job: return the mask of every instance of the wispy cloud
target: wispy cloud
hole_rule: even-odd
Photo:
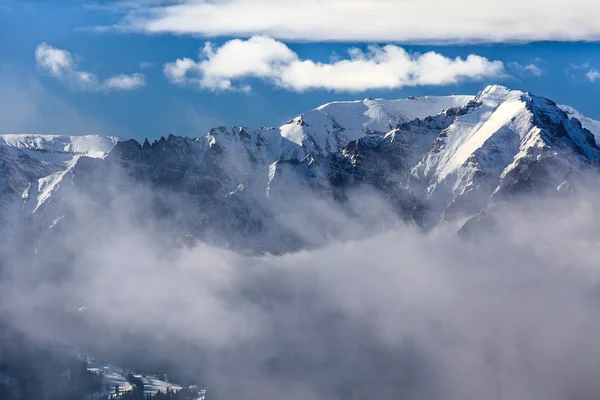
[[[518,75],[523,76],[530,76],[539,77],[544,74],[544,70],[535,63],[521,64],[516,62],[512,62],[508,64],[507,63],[507,67]],[[537,58],[535,62],[542,62]]]
[[[582,63],[569,63],[565,70],[565,74],[568,78],[581,80],[584,79],[590,82],[594,83],[600,79],[600,72],[595,68],[588,62],[584,62]]]
[[[286,40],[333,41],[451,41],[455,42],[476,41],[497,42],[516,41],[563,40],[600,40],[600,27],[597,23],[600,13],[595,0],[577,0],[576,5],[560,0],[548,0],[544,2],[515,0],[488,1],[456,0],[449,3],[436,0],[404,1],[390,0],[307,0],[300,2],[293,0],[191,0],[132,2],[127,0],[110,7],[125,14],[118,28],[153,33],[171,33],[210,36],[242,36],[265,35]],[[531,21],[545,21],[540,24]]]
[[[525,71],[527,71],[533,75],[538,77],[542,75],[543,74],[543,70],[541,68],[534,64],[529,64],[524,66]]]
[[[348,52],[348,58],[322,62],[301,58],[284,43],[264,36],[257,36],[246,40],[234,39],[217,48],[208,41],[201,51],[199,61],[188,58],[179,59],[164,66],[164,72],[171,83],[195,85],[203,89],[218,91],[237,90],[248,90],[248,85],[243,82],[248,78],[258,78],[279,87],[299,92],[315,89],[355,92],[373,89],[393,89],[409,86],[453,84],[465,80],[479,80],[506,76],[504,65],[501,61],[491,61],[486,58],[473,54],[465,58],[449,58],[435,52],[430,52],[423,54],[412,54],[397,45],[369,46],[366,52],[358,48],[351,48]]]
[[[597,72],[599,71],[595,69],[591,69],[586,73],[586,77],[589,81],[593,83],[600,79],[600,72]]]
[[[126,91],[140,88],[145,85],[145,76],[139,73],[135,73],[131,75],[123,74],[101,80],[93,73],[80,70],[74,60],[73,56],[69,51],[51,46],[46,43],[42,43],[37,48],[35,54],[36,61],[38,68],[53,77],[61,80],[80,90],[93,91]]]

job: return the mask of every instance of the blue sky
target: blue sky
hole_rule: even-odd
[[[266,27],[249,23],[243,0],[226,0],[230,3],[240,3],[240,21],[234,21],[236,9],[219,9],[202,19],[206,10],[189,8],[181,15],[169,8],[174,4],[195,7],[204,0],[91,2],[85,1],[0,1],[0,133],[102,134],[153,140],[170,133],[197,137],[215,125],[277,126],[305,111],[327,102],[372,97],[399,98],[411,95],[453,94],[474,94],[489,84],[496,83],[546,96],[559,103],[570,105],[592,118],[600,119],[600,79],[595,79],[594,69],[600,69],[600,46],[595,28],[577,30],[566,23],[561,29],[575,32],[578,36],[563,36],[560,30],[539,33],[516,21],[511,29],[494,31],[492,40],[486,36],[485,26],[462,32],[460,25],[438,34],[434,15],[429,27],[420,31],[379,30],[371,20],[361,20],[361,13],[343,16],[350,23],[354,17],[368,28],[323,30],[295,21],[282,28],[267,18],[280,18],[276,10],[262,21]],[[424,62],[418,55],[432,51],[452,65],[443,71]],[[414,73],[399,77],[394,70],[397,59],[408,62]],[[457,56],[466,61],[470,54],[478,57],[464,65],[452,64]],[[69,63],[56,64],[56,57],[70,56]],[[207,41],[212,42],[212,50],[199,56]],[[356,61],[351,66],[339,64],[339,60]],[[82,84],[82,73],[91,78],[90,83]],[[585,14],[586,0],[580,0],[581,13]],[[176,61],[187,58],[188,62],[175,68]],[[349,55],[350,48],[358,48],[362,53]],[[562,22],[561,16],[549,15],[547,19],[558,18],[556,25]],[[172,74],[165,73],[165,65],[172,65]],[[521,37],[502,37],[516,31]],[[374,0],[394,8],[387,0]],[[262,38],[249,45],[251,36]],[[488,21],[489,26],[499,26],[498,21]],[[36,53],[44,43],[46,52]],[[330,23],[334,28],[339,19],[332,19]],[[454,75],[447,77],[445,71],[451,69]],[[311,18],[298,16],[308,24]],[[238,46],[226,46],[233,39]],[[381,57],[394,62],[386,65]],[[339,0],[330,0],[331,8]],[[577,26],[587,26],[584,19]],[[201,63],[212,57],[212,63]]]

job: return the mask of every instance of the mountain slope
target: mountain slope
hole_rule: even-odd
[[[115,137],[89,136],[24,135],[0,135],[0,204],[4,205],[1,218],[6,219],[8,214],[14,214],[19,198],[27,199],[32,188],[41,193],[44,198],[49,196],[49,189],[53,187],[61,180],[64,173],[70,169],[77,161],[81,157],[104,158],[114,147],[119,139]],[[13,211],[7,211],[10,207]]]
[[[600,122],[587,117],[580,113],[580,112],[569,106],[563,105],[559,105],[559,109],[560,108],[571,118],[579,120],[584,128],[590,131],[595,137],[597,142],[600,138]]]
[[[116,137],[105,137],[96,135],[76,136],[42,135],[8,134],[6,135],[0,135],[0,145],[4,145],[25,151],[32,156],[37,155],[39,159],[48,158],[53,154],[67,159],[66,155],[83,155],[95,158],[100,158],[105,157],[120,139]]]
[[[512,90],[499,86],[492,86],[487,88],[476,97],[473,104],[461,110],[452,124],[439,133],[430,151],[411,172],[414,181],[420,181],[420,187],[425,187],[424,196],[445,211],[451,208],[469,213],[485,205],[493,193],[499,192],[508,193],[526,181],[533,182],[535,175],[539,175],[538,182],[544,181],[558,186],[569,171],[581,169],[588,164],[598,164],[599,150],[591,133],[581,126],[577,119],[571,119],[555,103],[528,93]],[[533,173],[534,166],[549,163],[554,161],[562,167],[547,171],[542,179],[540,169]]]
[[[599,162],[599,149],[592,134],[582,126],[577,119],[571,118],[554,103],[544,98],[499,86],[489,86],[464,107],[448,110],[436,116],[403,124],[383,137],[366,137],[350,143],[344,150],[340,169],[336,176],[336,180],[357,181],[377,187],[384,193],[401,193],[404,199],[418,200],[421,207],[426,205],[431,220],[427,224],[437,224],[439,218],[450,219],[459,216],[466,218],[474,216],[502,197],[514,195],[518,192],[564,187],[573,175],[596,167]]]
[[[305,221],[314,220],[315,226],[329,218],[313,204],[332,202],[342,206],[362,187],[369,186],[377,192],[400,218],[430,228],[445,220],[465,221],[521,193],[561,190],[572,185],[577,176],[597,169],[600,162],[600,150],[590,129],[600,125],[569,108],[529,93],[494,85],[474,96],[423,97],[392,101],[374,100],[330,103],[303,114],[279,128],[216,127],[200,138],[169,136],[154,142],[119,141],[115,138],[83,137],[4,136],[0,145],[0,157],[4,154],[5,182],[11,182],[12,203],[42,229],[73,223],[71,213],[73,193],[85,194],[93,204],[110,204],[111,193],[131,194],[155,214],[177,228],[182,237],[220,242],[228,245],[264,251],[284,251],[318,243],[320,235],[327,238],[327,230],[300,233],[290,229],[288,217],[303,212]]]

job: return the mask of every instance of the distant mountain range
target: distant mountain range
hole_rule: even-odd
[[[148,211],[166,220],[184,240],[208,240],[237,248],[276,252],[294,250],[310,244],[310,235],[300,235],[281,221],[281,216],[291,212],[302,213],[307,201],[314,198],[344,206],[354,191],[368,187],[380,196],[400,219],[429,229],[445,221],[471,224],[501,201],[509,200],[523,193],[567,191],[581,175],[597,171],[600,164],[600,122],[587,118],[575,110],[529,93],[494,85],[473,96],[415,97],[399,100],[368,99],[352,102],[334,102],[304,113],[278,128],[215,127],[202,137],[192,138],[169,135],[151,143],[113,137],[83,136],[0,135],[0,209],[4,226],[27,226],[29,231],[41,235],[66,229],[74,222],[72,196],[83,194],[92,200],[91,204],[107,204],[114,193],[136,194],[152,205]]]

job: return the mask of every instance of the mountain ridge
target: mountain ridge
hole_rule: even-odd
[[[13,154],[3,158],[4,177],[11,175],[11,167],[22,175],[1,198],[6,203],[22,198],[22,212],[45,227],[67,222],[69,191],[94,192],[121,180],[113,178],[116,169],[134,183],[143,182],[155,190],[168,192],[195,204],[187,215],[177,217],[186,237],[204,238],[208,231],[223,230],[223,237],[270,237],[274,234],[290,235],[288,243],[302,242],[279,221],[300,199],[310,195],[343,204],[353,190],[362,186],[374,188],[401,219],[429,229],[445,221],[473,219],[496,203],[521,193],[563,189],[573,184],[574,176],[599,168],[600,152],[593,131],[600,123],[584,117],[573,109],[532,94],[492,84],[476,96],[413,97],[401,100],[366,99],[361,101],[328,103],[301,115],[278,128],[215,127],[203,136],[195,138],[168,135],[152,142],[107,138],[31,137],[1,136],[0,150]],[[46,154],[44,147],[70,156],[50,164],[36,153]],[[177,207],[171,207],[167,214],[178,215]],[[127,192],[127,184],[118,189]]]

